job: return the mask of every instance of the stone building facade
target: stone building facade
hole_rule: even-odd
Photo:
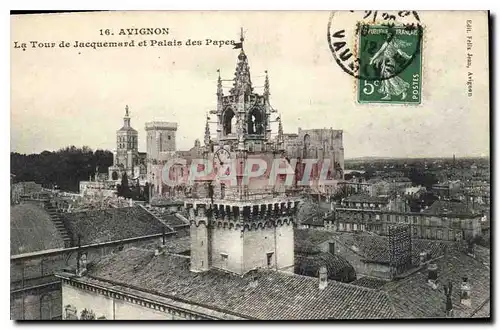
[[[400,223],[411,225],[412,237],[426,239],[430,239],[456,241],[473,238],[481,235],[481,215],[477,214],[431,214],[423,212],[419,213],[413,212],[401,212],[385,210],[369,209],[343,208],[336,208],[334,216],[325,219],[325,226],[331,230],[338,231],[354,232],[358,231],[365,232],[372,232],[381,235],[387,235],[390,226]]]
[[[330,168],[328,178],[337,181],[333,184],[322,184],[318,181],[320,169],[313,166],[313,174],[315,177],[311,182],[311,193],[329,196],[333,195],[341,187],[337,184],[344,180],[344,158],[343,135],[343,131],[330,128],[318,129],[303,129],[299,128],[297,134],[285,134],[283,139],[284,143],[284,147],[287,157],[291,158],[308,159],[317,159],[320,164],[326,160],[328,160]],[[303,172],[298,175],[303,175]]]

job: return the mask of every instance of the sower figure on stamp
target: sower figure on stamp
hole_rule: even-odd
[[[397,96],[401,95],[401,100],[405,99],[407,95],[406,91],[409,87],[409,83],[394,74],[396,67],[396,61],[395,57],[397,53],[406,60],[410,60],[412,57],[400,49],[410,46],[411,44],[400,39],[394,38],[394,32],[389,31],[388,38],[381,47],[370,60],[370,65],[374,65],[379,68],[381,77],[381,85],[378,92],[385,95],[381,100],[390,100],[392,95]]]

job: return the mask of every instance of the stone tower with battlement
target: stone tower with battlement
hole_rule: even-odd
[[[265,174],[261,180],[247,180],[245,171],[236,171],[234,184],[226,185],[216,178],[197,181],[193,184],[190,198],[185,200],[185,206],[188,211],[191,225],[191,271],[201,272],[216,268],[240,275],[259,268],[265,268],[293,272],[294,260],[294,219],[301,199],[288,191],[267,185],[268,178]],[[243,48],[243,35],[239,42],[235,48],[241,49],[237,59],[236,69],[232,87],[227,95],[223,92],[222,81],[219,75],[217,86],[217,109],[210,112],[218,119],[214,122],[217,126],[215,137],[211,135],[208,119],[205,131],[203,158],[216,166],[232,161],[242,166],[250,158],[255,157],[272,161],[283,159],[283,133],[279,117],[272,120],[271,116],[275,113],[270,104],[269,80],[266,73],[263,94],[255,93],[251,81],[248,60]],[[271,122],[279,122],[279,127],[276,138],[272,138]]]
[[[152,166],[157,164],[162,152],[176,152],[176,141],[177,123],[169,122],[156,121],[152,122],[146,122],[145,127],[147,138],[147,168],[148,178],[151,176]]]

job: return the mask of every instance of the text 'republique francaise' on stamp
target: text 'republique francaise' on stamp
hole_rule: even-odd
[[[338,11],[331,13],[328,23],[328,43],[334,59],[343,71],[356,78],[356,95],[358,103],[421,104],[422,89],[422,39],[424,31],[420,21],[420,17],[416,11]]]

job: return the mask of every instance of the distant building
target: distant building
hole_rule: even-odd
[[[128,105],[125,110],[125,115],[123,119],[123,127],[116,132],[116,139],[117,147],[113,154],[113,165],[108,168],[108,179],[117,182],[122,179],[123,174],[127,175],[129,179],[137,179],[145,182],[147,173],[146,162],[146,153],[142,153],[138,151],[138,132],[131,127]]]
[[[316,159],[320,161],[328,160],[330,168],[330,175],[328,179],[338,181],[332,185],[323,185],[319,182],[314,181],[310,183],[313,188],[312,193],[326,196],[327,199],[339,189],[337,183],[343,180],[344,176],[344,159],[343,130],[326,129],[303,129],[299,128],[298,134],[293,133],[285,134],[283,140],[284,150],[288,158],[312,159]],[[319,170],[316,169],[316,176],[314,165],[313,168],[313,176],[319,177]],[[303,176],[302,171],[297,176]]]
[[[416,198],[417,198],[426,192],[426,188],[421,186],[416,186],[414,187],[410,187],[405,189],[404,191],[404,195],[409,197]]]
[[[405,212],[394,210],[372,207],[337,207],[334,214],[324,221],[332,230],[352,232],[353,231],[367,231],[376,233],[382,235],[387,235],[389,227],[394,224],[400,223],[412,225],[412,237],[419,238],[445,240],[457,241],[476,237],[481,234],[481,224],[482,214],[468,209],[465,203],[448,201],[436,201],[431,207],[424,211],[419,213],[413,212]],[[361,201],[356,201],[355,205],[363,205]]]
[[[366,182],[371,186],[368,188],[371,196],[390,195],[396,194],[404,192],[406,188],[408,188],[412,186],[411,180],[409,178],[401,176],[396,177],[388,178],[381,179],[383,178],[372,178]]]
[[[341,208],[358,209],[368,209],[381,210],[388,209],[390,201],[390,198],[387,196],[379,196],[375,197],[361,194],[352,195],[345,198],[341,200],[340,206]]]
[[[113,197],[117,195],[116,183],[112,181],[80,181],[79,186],[79,191],[81,196],[90,196],[109,197]]]

